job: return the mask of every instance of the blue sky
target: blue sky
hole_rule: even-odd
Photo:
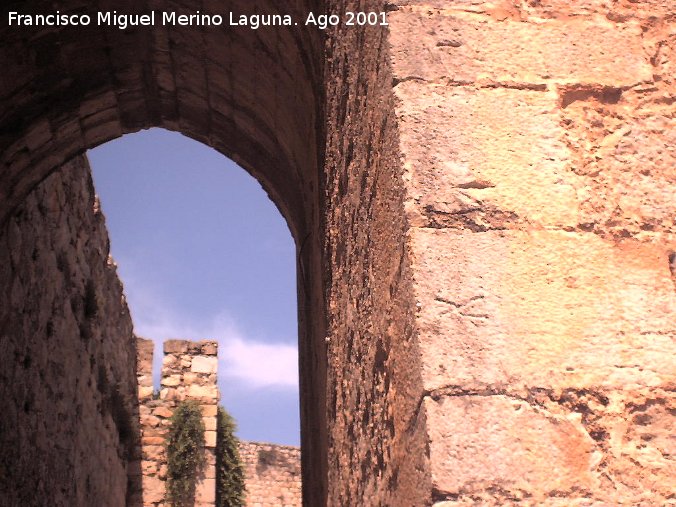
[[[297,358],[297,330],[295,246],[285,221],[256,180],[233,162],[210,148],[177,133],[159,129],[152,129],[123,137],[89,151],[96,191],[100,198],[111,240],[111,250],[124,286],[137,335],[155,340],[155,372],[157,385],[162,352],[161,342],[170,338],[219,340],[219,384],[222,403],[236,419],[239,427],[238,435],[244,439],[299,445],[299,424]]]

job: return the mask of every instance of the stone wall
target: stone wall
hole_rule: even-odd
[[[147,507],[164,507],[167,473],[166,440],[172,414],[178,403],[189,399],[198,401],[202,406],[205,429],[205,447],[207,466],[198,483],[195,507],[209,507],[215,505],[215,466],[216,418],[219,395],[217,387],[217,342],[208,340],[197,342],[182,340],[170,340],[165,342],[161,378],[161,389],[156,393],[153,388],[152,369],[154,342],[138,337],[138,375],[142,453],[140,467],[143,477],[143,498],[137,498],[133,505]],[[301,485],[300,448],[252,442],[240,442],[240,452],[244,468],[247,492],[246,505],[250,507],[262,507],[301,506]]]
[[[152,384],[153,341],[138,339],[138,374],[142,454],[141,468],[143,476],[143,496],[141,504],[145,507],[165,506],[165,494],[167,473],[166,438],[170,425],[170,419],[177,405],[183,400],[195,400],[201,404],[205,429],[205,451],[206,465],[198,480],[195,498],[195,507],[209,507],[215,505],[215,458],[217,405],[219,397],[217,385],[217,342],[209,341],[194,342],[182,340],[170,340],[165,342],[159,395],[155,396]]]
[[[673,446],[675,369],[676,297],[670,263],[676,249],[676,162],[674,2],[666,1],[434,1],[398,0],[391,5],[390,47],[405,187],[409,245],[414,277],[417,337],[421,353],[422,390],[419,397],[429,443],[430,501],[445,506],[474,504],[491,505],[666,505],[673,494],[676,465]]]
[[[672,203],[676,201],[674,83],[673,3],[664,1],[627,2],[415,1],[331,3],[336,11],[388,9],[389,29],[336,27],[327,37],[327,129],[326,170],[329,333],[329,505],[481,505],[665,504],[672,489],[675,462],[667,428],[674,425],[674,254],[676,243]]]
[[[138,437],[135,368],[135,342],[130,318],[114,263],[109,256],[109,244],[104,220],[95,197],[86,159],[78,156],[42,182],[3,225],[0,234],[0,397],[3,402],[0,418],[0,504],[9,507],[45,506],[124,506],[129,483],[132,487],[139,472],[126,464],[133,459]]]
[[[328,504],[333,506],[352,505],[380,505],[409,507],[426,504],[431,496],[424,414],[419,410],[422,393],[421,366],[415,327],[417,308],[413,290],[411,263],[407,242],[404,202],[405,190],[400,158],[395,102],[392,92],[393,78],[389,65],[389,42],[387,28],[339,25],[328,37],[325,81],[327,89],[326,124],[327,131],[325,224],[326,294],[329,319],[327,337],[328,371],[327,408],[329,423]],[[385,9],[382,2],[335,1],[330,3],[334,12]]]
[[[246,507],[298,507],[302,506],[301,486],[300,448],[266,443],[241,441],[239,447],[239,452],[245,473],[246,491]]]

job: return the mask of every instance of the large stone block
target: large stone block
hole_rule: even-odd
[[[175,387],[181,384],[181,376],[179,375],[170,375],[172,376],[168,376],[161,379],[161,385],[171,387]]]
[[[513,498],[527,498],[536,504],[554,491],[590,490],[595,484],[594,469],[600,463],[601,454],[596,451],[594,442],[581,425],[562,417],[550,414],[521,400],[498,396],[443,396],[438,399],[426,398],[424,404],[427,415],[430,443],[430,458],[433,486],[439,496],[465,494],[484,491],[507,492]]]
[[[216,417],[218,408],[216,404],[209,404],[207,405],[202,405],[201,407],[202,411],[202,415],[206,418],[207,417]]]
[[[676,233],[676,224],[673,218],[673,204],[676,200],[676,132],[668,96],[655,89],[649,92],[626,92],[617,104],[604,103],[601,90],[575,89],[562,92],[562,98],[567,104],[561,112],[561,124],[565,129],[565,141],[570,148],[573,159],[570,169],[580,176],[577,191],[579,203],[579,219],[584,228],[600,234],[619,238],[665,232]],[[667,86],[656,76],[656,86]],[[666,46],[660,48],[660,56],[665,54]]]
[[[214,505],[216,498],[216,483],[215,479],[210,479],[206,478],[199,481],[197,485],[196,490],[195,500],[197,505],[201,505],[210,506]]]
[[[153,412],[156,416],[163,418],[167,418],[171,417],[173,413],[169,408],[162,406],[155,408]]]
[[[192,358],[191,371],[195,373],[216,373],[217,369],[218,362],[218,358],[214,356],[207,357],[203,356],[196,356]]]
[[[160,480],[157,476],[152,476],[144,475],[142,483],[143,485],[143,496],[144,504],[149,505],[155,504],[162,501],[164,499],[165,491],[165,481]]]
[[[217,421],[216,417],[203,417],[204,426],[206,431],[216,431],[217,427]]]
[[[537,23],[527,23],[506,19],[498,22],[490,16],[480,16],[455,11],[404,8],[390,14],[394,78],[459,83],[491,83],[498,82],[513,85],[540,85],[552,82],[565,83],[594,84],[617,87],[626,87],[652,80],[652,72],[649,57],[643,50],[640,27],[634,23],[620,24],[601,22],[598,18],[591,20],[543,20]]]
[[[425,387],[430,390],[450,385],[481,387],[486,385],[507,386],[517,391],[527,386],[548,388],[601,386],[620,387],[633,384],[655,386],[674,381],[673,343],[675,328],[676,296],[668,262],[673,246],[659,242],[645,243],[630,239],[617,243],[604,240],[593,234],[555,231],[495,231],[476,233],[445,230],[417,230],[412,235],[419,314],[420,343]]]
[[[196,399],[203,402],[207,402],[211,401],[216,402],[219,396],[218,389],[216,385],[203,385],[191,384],[188,388],[187,396],[192,399]]]
[[[165,355],[170,354],[177,354],[175,355],[184,354],[187,352],[191,342],[184,340],[168,340],[164,342],[163,350]]]
[[[151,386],[140,386],[139,385],[138,390],[139,399],[151,399],[153,395],[155,389]]]
[[[429,85],[412,81],[399,84],[394,91],[400,100],[398,111],[400,119],[401,144],[405,167],[410,175],[409,193],[414,205],[408,207],[413,223],[480,230],[502,228],[511,224],[524,222],[537,226],[576,226],[578,222],[577,188],[584,182],[570,170],[571,154],[565,143],[565,131],[561,126],[560,110],[556,94],[530,90],[496,89],[478,90]]]
[[[205,447],[211,448],[215,448],[216,447],[217,435],[216,431],[210,430],[206,430],[205,433]]]
[[[211,340],[203,340],[200,342],[201,346],[201,353],[204,355],[216,356],[218,351],[218,342]]]

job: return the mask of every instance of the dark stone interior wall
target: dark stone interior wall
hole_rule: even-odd
[[[0,505],[5,507],[82,506],[123,506],[128,489],[128,475],[132,477],[139,471],[127,469],[127,463],[135,452],[138,436],[135,367],[135,344],[130,317],[113,261],[109,256],[109,244],[103,216],[98,208],[86,158],[78,157],[65,165],[34,189],[3,225],[0,231],[0,389]]]
[[[420,505],[429,490],[422,416],[418,409],[422,395],[414,323],[416,310],[407,247],[402,180],[386,28],[340,27],[326,34],[302,26],[292,30],[150,29],[71,29],[14,31],[0,25],[0,58],[6,70],[0,83],[0,225],[53,169],[86,149],[139,129],[157,126],[180,131],[236,160],[262,183],[287,220],[298,247],[298,266],[303,475],[305,505],[362,505],[365,500],[384,505]],[[137,12],[146,9],[187,11],[230,10],[237,12],[289,12],[302,19],[307,12],[382,11],[385,2],[312,1],[142,1],[120,0],[113,5],[119,12]],[[41,12],[54,7],[46,0],[27,0],[16,4],[24,12]],[[102,0],[90,8],[113,8]],[[62,11],[77,7],[63,4]]]

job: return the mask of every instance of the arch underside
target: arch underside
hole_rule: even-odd
[[[296,239],[308,230],[316,187],[318,155],[316,130],[320,100],[321,48],[318,38],[304,30],[248,29],[221,27],[164,27],[119,29],[93,26],[81,27],[3,29],[3,62],[7,62],[0,85],[0,148],[2,168],[0,216],[4,216],[37,182],[74,155],[127,133],[153,127],[162,127],[180,132],[218,150],[250,171],[261,183],[285,216]],[[207,8],[197,1],[140,3],[127,1],[114,3],[118,12],[176,11],[188,13]],[[282,12],[274,2],[257,2],[254,10],[249,2],[217,2],[211,12]],[[23,4],[20,12],[52,12],[51,2],[32,1]],[[285,4],[283,12],[303,12],[311,8],[300,3],[289,11]]]
[[[321,152],[320,141],[322,41],[303,27],[285,30],[181,27],[130,28],[126,30],[98,27],[25,28],[20,30],[0,27],[0,59],[5,65],[0,78],[0,223],[4,223],[30,192],[51,173],[78,154],[127,133],[157,126],[177,131],[211,147],[237,162],[259,180],[287,221],[299,251],[299,323],[302,429],[304,482],[313,486],[303,493],[311,506],[325,503],[326,479],[325,363],[321,346],[314,343],[324,335],[319,201]],[[93,12],[115,9],[120,12],[174,11],[178,12],[294,13],[296,18],[318,7],[313,0],[289,2],[214,1],[100,1],[89,9]],[[15,9],[27,13],[53,12],[52,1],[24,1]],[[61,12],[78,11],[61,5]]]

